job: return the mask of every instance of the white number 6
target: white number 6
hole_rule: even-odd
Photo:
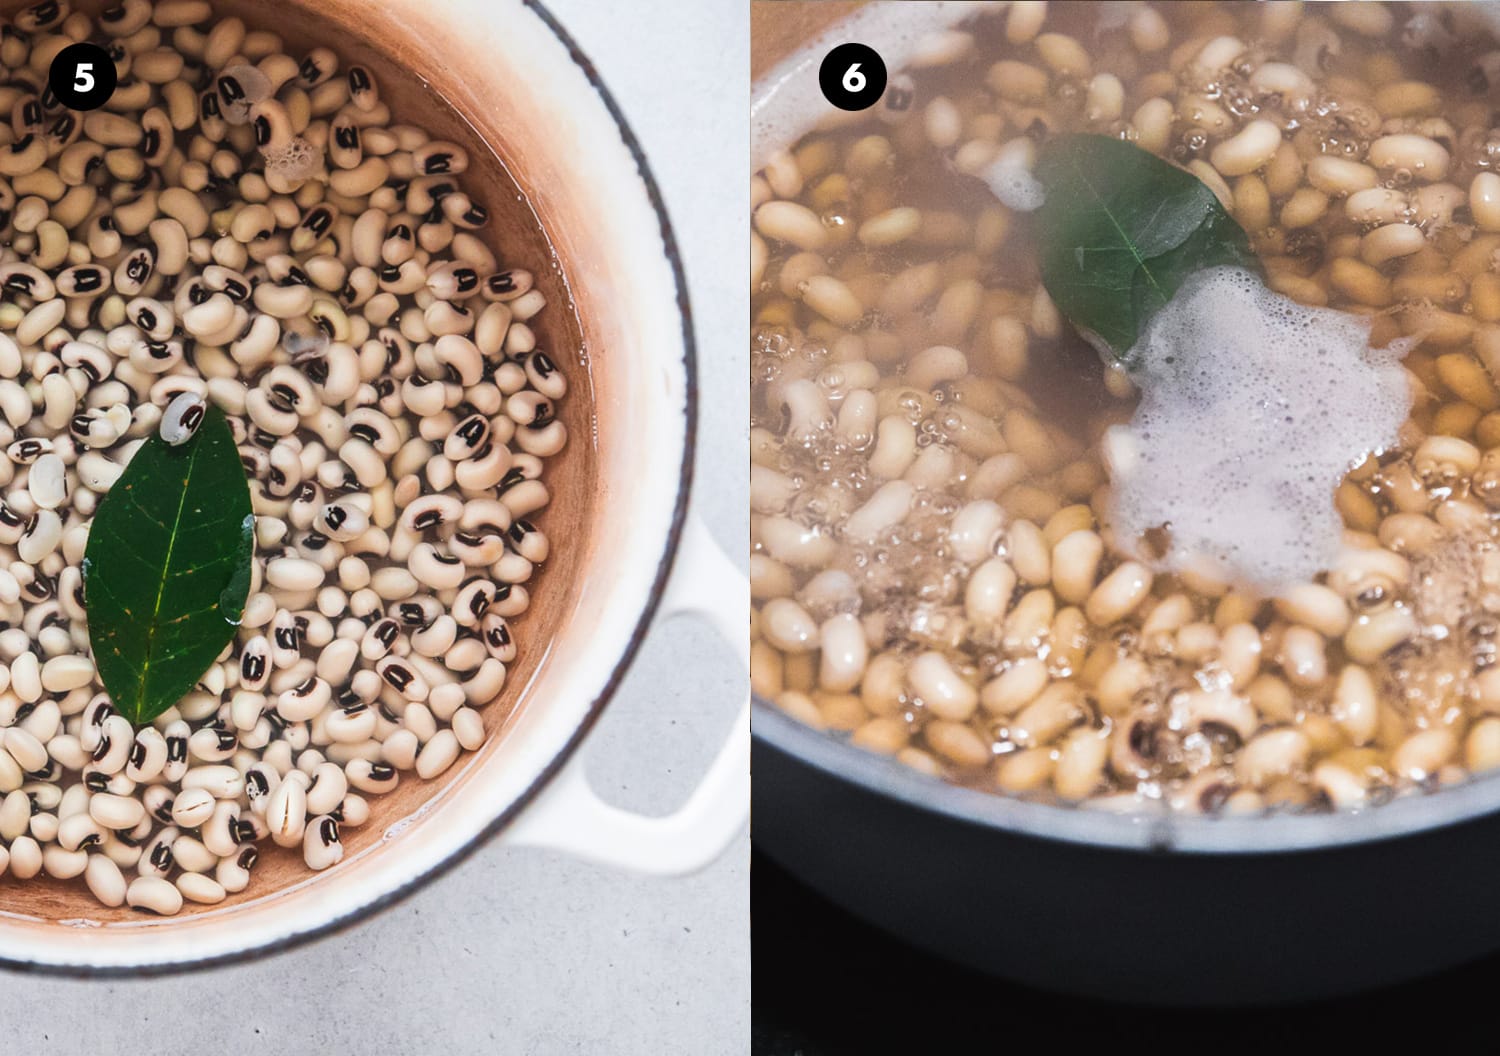
[[[853,63],[842,77],[842,85],[845,90],[852,93],[861,92],[866,86],[867,80],[864,74],[859,72],[860,63]]]
[[[81,62],[76,66],[74,86],[75,90],[82,92],[90,91],[95,85],[95,80],[91,72],[92,62]]]

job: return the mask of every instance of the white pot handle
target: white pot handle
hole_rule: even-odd
[[[670,815],[655,818],[612,806],[598,797],[587,781],[582,750],[576,754],[508,830],[507,838],[516,845],[542,847],[646,874],[678,875],[704,867],[718,856],[748,821],[750,801],[749,746],[749,692],[747,679],[744,701],[726,741],[699,784],[682,807]],[[750,605],[748,579],[723,552],[696,515],[689,514],[658,616],[659,621],[686,612],[706,620],[735,650],[748,676],[749,654],[748,614]]]

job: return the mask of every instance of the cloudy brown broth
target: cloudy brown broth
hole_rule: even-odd
[[[1492,512],[1500,507],[1500,124],[1500,49],[1462,14],[1429,4],[1025,4],[998,8],[923,47],[920,68],[894,72],[883,104],[812,132],[776,154],[752,181],[752,674],[755,691],[795,718],[932,775],[997,792],[1131,809],[1155,803],[1200,813],[1349,808],[1459,781],[1500,764],[1500,557]],[[1206,183],[1248,232],[1273,289],[1300,302],[1372,316],[1371,345],[1419,336],[1404,362],[1415,397],[1398,443],[1351,469],[1332,497],[1346,530],[1334,567],[1269,599],[1207,575],[1158,573],[1113,538],[1100,436],[1134,410],[1133,385],[1077,337],[1042,290],[1027,216],[1006,210],[978,177],[1006,144],[1066,131],[1114,134],[1186,167]]]

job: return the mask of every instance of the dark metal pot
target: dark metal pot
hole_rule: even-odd
[[[1492,777],[1355,813],[1257,818],[1129,816],[1024,801],[952,786],[803,726],[759,700],[753,715],[754,844],[834,902],[919,947],[996,975],[1046,988],[1118,1000],[1164,1004],[1241,1004],[1322,998],[1412,978],[1500,950],[1500,915],[1493,908],[1500,867],[1500,782]]]

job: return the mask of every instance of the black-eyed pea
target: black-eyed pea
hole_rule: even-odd
[[[934,650],[916,656],[907,669],[906,680],[912,691],[930,713],[940,718],[957,722],[967,720],[978,707],[978,693],[962,674],[955,670],[943,654]]]
[[[1343,597],[1330,587],[1320,584],[1306,582],[1295,585],[1274,602],[1278,612],[1287,619],[1310,628],[1327,638],[1338,638],[1348,628],[1351,616]]]
[[[1470,355],[1460,352],[1449,352],[1438,356],[1433,363],[1439,378],[1448,389],[1461,399],[1484,412],[1500,409],[1500,394],[1489,372]]]
[[[1379,266],[1395,259],[1408,256],[1421,250],[1426,246],[1426,237],[1422,230],[1414,224],[1402,223],[1387,223],[1363,236],[1360,243],[1360,256],[1365,263],[1374,266]]]
[[[1038,790],[1046,786],[1053,776],[1054,764],[1052,752],[1046,749],[1027,749],[1002,756],[997,762],[995,768],[996,787],[1005,792],[1015,794]]]
[[[964,608],[966,617],[982,634],[989,635],[1000,625],[1008,610],[1017,579],[1015,571],[1009,562],[999,557],[991,557],[972,572],[965,587]]]
[[[1378,537],[1382,546],[1399,554],[1418,556],[1430,552],[1447,534],[1431,517],[1415,512],[1397,512],[1387,517],[1379,524]]]
[[[1006,538],[1006,554],[1020,581],[1031,586],[1043,586],[1052,579],[1052,556],[1042,532],[1035,524],[1028,520],[1017,520],[1010,525]]]
[[[1283,727],[1265,731],[1248,742],[1235,760],[1235,774],[1240,781],[1253,788],[1264,789],[1275,780],[1296,774],[1305,766],[1310,752],[1310,746],[1307,737],[1297,729]]]
[[[819,630],[819,684],[822,689],[837,692],[850,692],[858,686],[867,666],[869,651],[864,629],[856,616],[844,612],[825,621]]]
[[[1438,182],[1446,176],[1450,160],[1449,152],[1441,144],[1427,137],[1409,133],[1399,133],[1378,138],[1369,145],[1368,157],[1369,163],[1388,175],[1403,171],[1411,178],[1423,182]]]
[[[1153,153],[1160,153],[1168,147],[1176,109],[1168,99],[1157,97],[1148,99],[1137,108],[1131,118],[1131,124],[1136,133],[1136,142],[1140,147]]]
[[[1000,642],[1006,650],[1016,654],[1037,651],[1048,637],[1056,614],[1056,596],[1049,590],[1044,588],[1030,591],[1022,596],[1005,619]]]
[[[1464,764],[1471,773],[1478,774],[1500,766],[1500,719],[1491,717],[1480,720],[1469,730],[1464,743]]]
[[[1052,549],[1050,560],[1052,585],[1060,599],[1073,604],[1085,604],[1094,590],[1100,565],[1104,552],[1104,544],[1098,533],[1090,529],[1079,529],[1061,538]]]
[[[1257,119],[1248,123],[1238,133],[1215,146],[1210,155],[1210,161],[1222,176],[1243,176],[1261,169],[1269,163],[1282,141],[1281,131],[1273,122],[1263,119]]]
[[[848,732],[857,728],[867,720],[868,716],[858,696],[852,694],[832,693],[817,691],[812,696],[821,716],[823,727],[842,732]]]
[[[1010,720],[1009,727],[1011,739],[1022,747],[1035,748],[1048,746],[1070,729],[1089,720],[1090,713],[1079,687],[1073,681],[1054,681]]]
[[[1433,728],[1413,733],[1400,743],[1391,754],[1391,769],[1400,777],[1413,782],[1421,782],[1434,776],[1458,754],[1459,740],[1452,731],[1446,728]]]
[[[854,730],[850,737],[850,743],[865,750],[887,755],[892,755],[908,746],[910,738],[910,728],[904,720],[894,717],[876,717],[868,720]]]
[[[997,676],[985,684],[981,691],[980,702],[986,712],[990,714],[1006,716],[1014,714],[1032,702],[1046,687],[1050,677],[1045,661],[1035,657],[1023,657],[1013,661]]]
[[[992,758],[991,746],[970,727],[960,722],[939,720],[928,723],[922,730],[922,737],[927,746],[938,756],[963,772],[977,770],[988,765]]]
[[[1149,593],[1154,579],[1151,571],[1139,562],[1127,561],[1118,566],[1090,593],[1085,606],[1085,613],[1095,626],[1105,627],[1114,624],[1134,611]]]
[[[1415,618],[1404,605],[1394,605],[1367,615],[1358,616],[1343,637],[1344,650],[1351,660],[1363,664],[1373,663],[1391,649],[1414,636],[1418,629]]]
[[[1368,775],[1354,769],[1340,761],[1327,759],[1319,762],[1313,767],[1310,777],[1313,786],[1326,797],[1331,806],[1340,810],[1356,809],[1366,804],[1370,790]]]

